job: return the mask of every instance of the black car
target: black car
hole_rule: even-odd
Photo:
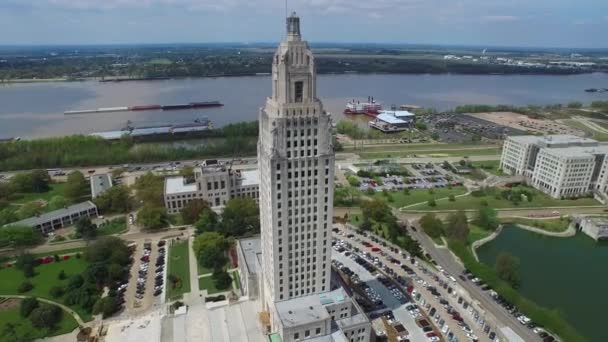
[[[430,332],[433,331],[433,328],[429,326],[425,326],[427,327],[423,327],[423,330],[426,334],[426,332]]]
[[[555,341],[555,338],[553,336],[550,335],[546,336],[544,339],[543,337],[543,342],[551,342]]]
[[[157,245],[159,247],[161,247],[165,245],[166,243],[166,241],[164,240],[160,240]]]
[[[160,295],[162,292],[162,291],[163,290],[159,289],[155,291],[153,295],[156,296]]]
[[[489,337],[491,340],[494,340],[496,336],[496,333],[494,332],[490,332]]]
[[[544,332],[542,332],[538,335],[542,338],[546,338],[545,337],[549,336],[548,333]]]

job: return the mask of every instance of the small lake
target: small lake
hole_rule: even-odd
[[[559,238],[544,236],[514,227],[505,228],[495,240],[481,247],[477,252],[480,260],[488,265],[494,265],[496,258],[500,252],[508,252],[520,259],[520,272],[522,280],[521,293],[544,307],[559,310],[568,321],[583,335],[590,341],[608,341],[608,330],[605,326],[605,311],[608,306],[608,243],[597,243],[592,239],[580,232],[575,237],[567,238]]]
[[[208,117],[217,128],[233,122],[257,120],[258,112],[271,92],[271,81],[269,76],[253,77],[188,78],[157,81],[122,82],[118,83],[89,81],[69,83],[0,84],[0,138],[20,136],[25,138],[63,135],[121,129],[129,119],[136,126],[192,122],[195,118]],[[596,100],[608,100],[608,93],[585,93],[586,88],[608,88],[608,73],[575,75],[410,75],[380,74],[318,75],[318,94],[335,120],[346,119],[342,112],[347,102],[354,98],[363,100],[372,95],[387,107],[391,105],[411,104],[445,110],[463,104],[484,104],[539,105],[580,101],[586,103]],[[152,104],[164,105],[215,100],[225,103],[225,107],[202,110],[154,111],[102,113],[68,116],[63,115],[63,111]],[[359,116],[351,119],[365,125],[370,118]]]

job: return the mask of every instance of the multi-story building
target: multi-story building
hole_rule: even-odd
[[[240,197],[249,197],[257,200],[259,196],[259,183],[257,170],[235,170],[231,169],[230,165],[220,164],[215,164],[209,165],[205,164],[195,169],[193,182],[188,182],[186,178],[181,176],[177,177],[170,177],[165,180],[164,198],[165,206],[169,214],[179,213],[184,206],[193,199],[201,199],[206,201],[214,208],[220,208],[224,206],[229,199]]]
[[[608,175],[605,171],[608,167],[608,145],[600,143],[595,140],[568,135],[550,135],[548,136],[513,136],[506,139],[504,145],[500,163],[500,167],[505,173],[525,176],[529,184],[555,198],[579,197],[592,192],[605,198],[608,193]]]
[[[331,289],[331,228],[332,223],[335,155],[333,150],[330,115],[326,112],[316,94],[316,73],[313,55],[306,42],[301,39],[299,18],[295,14],[287,18],[287,37],[279,46],[273,58],[272,69],[272,93],[259,115],[260,131],[258,145],[258,161],[260,176],[261,266],[262,274],[260,287],[264,310],[269,313],[270,329],[281,336],[283,341],[296,341],[320,338],[330,342],[332,334],[338,334],[348,341],[369,341],[371,325],[356,304],[339,288]],[[330,302],[344,306],[339,317],[332,313]],[[353,339],[351,328],[358,332]]]

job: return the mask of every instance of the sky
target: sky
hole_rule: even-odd
[[[288,0],[287,10],[297,12],[301,18],[303,35],[311,42],[385,43],[539,47],[608,48],[608,0],[332,0]],[[0,0],[0,45],[95,44],[168,43],[248,42],[278,42],[284,35],[285,0]]]

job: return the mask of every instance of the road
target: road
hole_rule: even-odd
[[[518,321],[502,307],[497,304],[487,293],[483,291],[477,286],[467,281],[462,281],[458,278],[458,284],[464,288],[470,295],[477,302],[500,322],[511,328],[514,332],[526,341],[536,341],[540,340],[539,336],[535,334],[531,330],[524,326]],[[431,257],[449,273],[455,276],[462,274],[465,268],[460,263],[447,248],[437,248],[431,239],[419,229],[415,231],[410,230],[410,234],[420,243],[424,251],[432,256]]]

